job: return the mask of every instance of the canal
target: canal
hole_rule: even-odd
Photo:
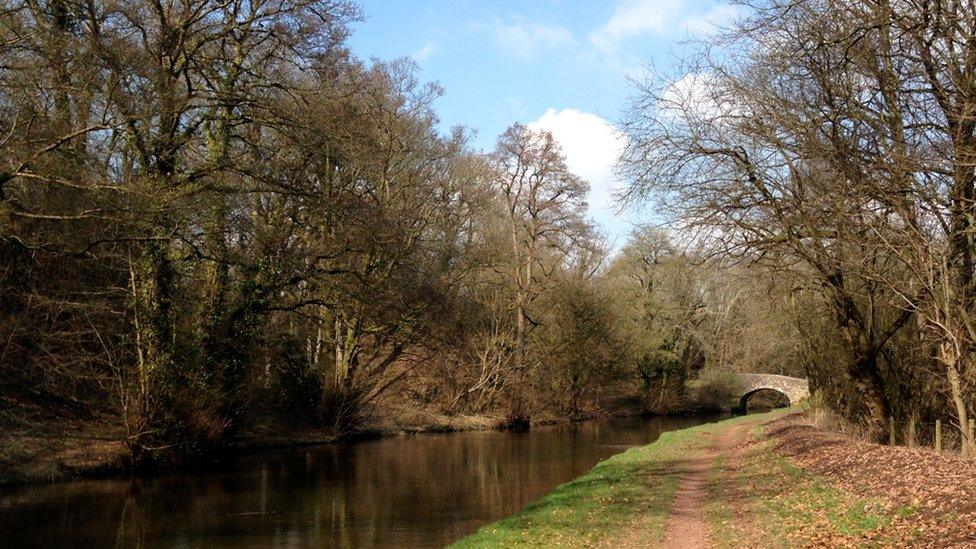
[[[457,539],[489,522],[521,510],[527,503],[585,472],[600,461],[627,448],[652,442],[663,432],[717,420],[720,416],[615,419],[537,427],[523,434],[491,431],[393,437],[353,443],[249,454],[217,472],[160,476],[146,479],[89,480],[22,487],[0,492],[0,547],[138,547],[211,548],[228,547],[438,547]]]

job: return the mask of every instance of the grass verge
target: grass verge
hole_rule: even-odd
[[[671,502],[682,477],[687,470],[686,457],[709,444],[714,434],[739,424],[770,419],[785,412],[776,411],[765,414],[739,417],[711,424],[664,433],[655,443],[625,451],[600,463],[583,476],[558,487],[551,493],[531,503],[521,512],[483,527],[470,536],[455,543],[452,547],[461,548],[532,546],[554,547],[603,545],[612,546],[634,546],[659,541],[662,537],[667,524]]]

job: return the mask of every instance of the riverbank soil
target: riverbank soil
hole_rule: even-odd
[[[121,435],[121,427],[108,422],[79,422],[64,421],[56,423],[51,422],[38,426],[16,429],[0,428],[0,486],[28,482],[41,482],[61,480],[81,475],[101,475],[122,472],[128,452]]]
[[[125,442],[125,431],[118,419],[107,414],[86,419],[38,418],[8,421],[0,414],[0,486],[68,480],[87,477],[105,477],[124,474],[129,467],[129,451]],[[489,415],[451,415],[401,401],[383,402],[382,410],[372,416],[358,430],[347,434],[347,439],[382,437],[409,434],[489,430],[497,427],[502,418]],[[269,409],[257,414],[238,438],[227,445],[225,457],[238,455],[252,450],[323,445],[341,440],[332,431],[307,419],[278,414]],[[622,397],[608,403],[604,412],[594,414],[586,419],[605,419],[611,417],[629,417],[639,415],[640,403],[632,397]],[[568,422],[569,418],[543,414],[532,419],[533,426]],[[185,464],[185,469],[192,469],[195,464]]]
[[[733,450],[735,444],[745,430],[746,425],[738,425],[720,431],[714,437],[711,445],[689,460],[688,472],[684,476],[671,504],[668,525],[660,546],[669,549],[689,549],[709,546],[711,537],[709,528],[707,511],[709,496],[709,485],[713,464],[721,457]]]
[[[67,420],[26,423],[15,428],[0,426],[0,486],[19,484],[68,480],[81,477],[101,477],[123,474],[128,467],[129,452],[124,440],[124,428],[112,419],[96,419],[84,421]],[[389,436],[412,433],[449,432],[493,429],[498,422],[497,418],[482,416],[451,416],[399,406],[382,417],[373,419],[350,438]],[[259,449],[307,446],[333,443],[339,439],[327,429],[294,421],[278,420],[269,414],[269,419],[250,426],[228,450],[238,453]]]
[[[668,433],[650,445],[629,450],[602,462],[584,476],[562,486],[516,515],[486,526],[456,545],[460,547],[534,546],[597,547],[976,547],[976,461],[921,449],[881,446],[816,429],[801,414],[776,411]]]

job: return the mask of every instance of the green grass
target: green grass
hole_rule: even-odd
[[[766,503],[779,519],[780,527],[772,530],[793,530],[797,525],[812,524],[825,518],[834,532],[844,536],[855,536],[891,525],[892,517],[881,512],[882,506],[872,499],[857,499],[852,501],[828,480],[814,476],[795,466],[778,456],[767,454],[766,458],[773,461],[775,470],[789,479],[789,490]]]
[[[713,473],[710,488],[709,520],[714,540],[719,547],[736,547],[742,542],[743,528],[750,529],[753,535],[760,534],[763,539],[749,541],[771,547],[783,547],[797,545],[797,535],[801,541],[815,531],[818,542],[823,543],[842,538],[861,541],[856,543],[865,546],[874,546],[878,543],[867,534],[882,534],[895,518],[906,518],[916,511],[908,507],[887,511],[879,502],[869,498],[855,498],[845,493],[828,480],[814,475],[794,465],[774,452],[772,443],[758,425],[752,434],[756,439],[764,442],[753,449],[734,480],[738,493],[746,495],[748,501],[736,502],[740,507],[740,516],[745,515],[751,524],[736,524],[737,517],[732,514],[726,488],[728,480],[723,478],[724,463],[718,462]]]
[[[666,527],[671,502],[686,468],[684,459],[692,452],[705,446],[713,434],[737,424],[774,417],[784,411],[775,411],[767,414],[739,417],[711,424],[665,433],[654,443],[625,451],[600,463],[583,476],[556,488],[553,492],[531,503],[521,512],[483,527],[474,534],[452,545],[458,548],[528,546],[583,546],[610,539],[635,527],[651,541],[660,540]]]
[[[711,530],[712,540],[718,548],[729,548],[741,546],[740,539],[733,527],[735,521],[734,508],[728,504],[728,497],[723,475],[726,466],[725,458],[719,457],[714,464],[709,479],[709,500],[706,510]]]
[[[813,540],[823,543],[845,539],[861,546],[883,546],[885,530],[895,520],[912,516],[917,510],[907,507],[886,511],[875,499],[851,497],[829,481],[796,466],[775,453],[772,442],[760,424],[794,409],[741,417],[663,434],[655,443],[634,448],[603,461],[581,477],[560,486],[516,514],[483,527],[474,534],[453,544],[457,548],[531,546],[649,545],[661,540],[667,524],[672,500],[687,466],[686,458],[710,443],[712,435],[739,424],[757,422],[749,431],[759,442],[745,458],[731,485],[747,501],[730,501],[726,459],[717,459],[710,473],[707,512],[713,542],[720,547],[736,547],[754,543],[770,547],[787,547]]]

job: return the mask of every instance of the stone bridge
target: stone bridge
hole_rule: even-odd
[[[791,406],[796,404],[810,396],[808,379],[771,374],[736,373],[742,395],[739,401],[739,409],[745,410],[749,399],[752,395],[761,390],[771,390],[779,392],[787,397]]]

